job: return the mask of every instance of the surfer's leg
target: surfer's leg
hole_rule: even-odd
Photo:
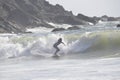
[[[56,53],[55,51],[54,55],[58,55],[57,54],[60,50],[56,45],[55,49],[56,47]]]

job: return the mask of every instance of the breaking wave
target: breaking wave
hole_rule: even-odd
[[[60,50],[59,54],[62,55],[71,56],[69,55],[80,57],[86,56],[87,57],[91,56],[92,57],[110,57],[110,56],[114,57],[118,57],[120,56],[119,51],[120,53],[120,32],[116,30],[108,30],[110,31],[90,32],[86,32],[82,33],[78,32],[66,33],[68,32],[60,33],[50,33],[42,35],[38,33],[36,34],[32,34],[10,35],[0,35],[0,45],[1,43],[0,50],[0,58],[10,58],[10,57],[14,58],[21,57],[26,56],[24,57],[35,56],[42,56],[53,55],[53,53],[55,52],[55,48],[54,50],[53,45],[57,40],[58,38],[62,37],[63,41],[66,45],[65,46],[61,44],[62,45],[59,45]],[[81,56],[78,56],[79,55]]]

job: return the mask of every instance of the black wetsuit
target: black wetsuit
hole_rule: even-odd
[[[61,51],[60,50],[58,47],[59,44],[63,43],[61,38],[52,46],[56,49],[56,53],[55,51],[54,55],[57,55],[57,52]]]

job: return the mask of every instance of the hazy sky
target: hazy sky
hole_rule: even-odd
[[[46,0],[48,1],[52,4],[56,5],[54,4],[59,4],[63,6],[66,10],[72,11],[75,15],[79,13],[81,13],[88,16],[99,16],[106,15],[111,16],[115,16],[119,17],[118,16],[120,17],[120,0]]]

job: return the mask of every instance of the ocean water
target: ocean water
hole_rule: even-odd
[[[120,78],[120,58],[111,58],[107,59],[91,59],[87,60],[73,59],[62,59],[56,60],[52,59],[42,60],[33,60],[25,59],[27,60],[19,59],[14,59],[2,61],[0,61],[0,80],[69,80],[67,79],[72,80],[119,80]]]
[[[58,32],[51,32],[51,29],[43,28],[28,29],[28,31],[32,31],[34,33],[24,34],[0,34],[0,80],[120,80],[120,32],[119,28],[116,28],[115,24],[119,22],[107,22],[105,23],[101,23],[97,25],[93,26],[90,26],[86,27],[82,26],[80,30],[74,30]],[[60,51],[61,52],[57,53],[61,56],[58,58],[53,58],[52,56],[55,51],[54,47],[53,49],[53,44],[61,37],[62,38],[65,45],[59,45]],[[61,27],[63,27],[62,24]]]

